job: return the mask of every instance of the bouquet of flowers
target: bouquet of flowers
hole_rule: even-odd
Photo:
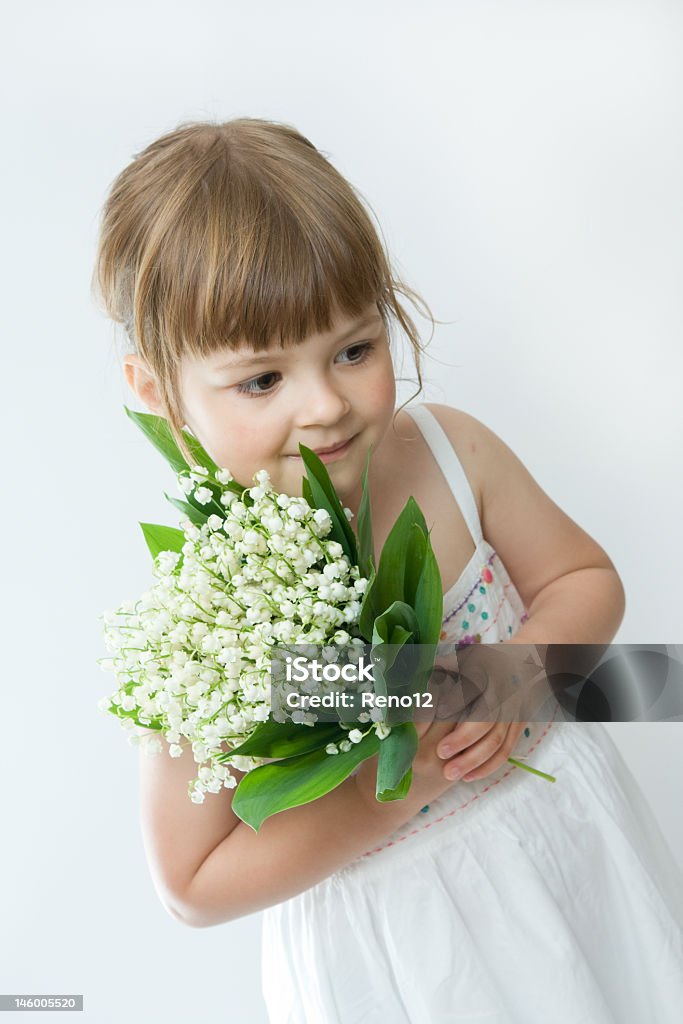
[[[292,710],[273,701],[272,665],[283,650],[315,647],[327,662],[337,661],[341,650],[352,663],[370,648],[379,679],[375,685],[385,694],[398,664],[397,651],[415,650],[407,693],[418,694],[432,671],[443,609],[441,578],[422,512],[412,496],[398,517],[375,564],[367,480],[370,452],[363,476],[356,535],[322,461],[311,449],[299,445],[305,469],[301,498],[275,492],[265,469],[256,473],[251,488],[240,485],[226,468],[217,466],[192,435],[182,432],[195,464],[186,463],[164,418],[125,410],[173,467],[184,500],[164,495],[182,514],[180,529],[148,523],[140,524],[153,560],[154,585],[136,601],[124,601],[116,611],[103,613],[105,643],[112,656],[98,662],[116,675],[117,689],[98,706],[118,718],[136,743],[142,739],[135,727],[156,731],[147,749],[161,751],[164,736],[170,756],[177,757],[189,742],[200,770],[188,784],[189,799],[201,804],[206,794],[236,787],[232,810],[256,831],[270,814],[319,798],[341,783],[364,760],[378,753],[376,799],[401,799],[409,791],[418,735],[411,717],[390,725],[383,710],[339,710],[334,721],[322,722],[310,711]],[[246,773],[238,785],[230,767]]]

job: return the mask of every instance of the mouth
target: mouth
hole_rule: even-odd
[[[357,434],[344,441],[338,443],[338,444],[325,449],[313,449],[323,463],[331,462],[343,457],[347,452],[355,439],[358,435]],[[291,455],[287,457],[301,461],[301,455]]]

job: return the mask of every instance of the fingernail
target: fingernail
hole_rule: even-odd
[[[463,774],[463,770],[457,767],[452,768],[448,768],[446,771],[446,775],[448,779],[452,780],[456,780],[460,778]]]
[[[443,759],[448,758],[454,751],[452,747],[448,746],[445,746],[440,748],[438,752],[438,756]]]

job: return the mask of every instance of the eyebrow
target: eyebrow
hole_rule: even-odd
[[[212,368],[214,372],[233,369],[262,363],[272,363],[273,359],[277,357],[277,353],[271,352],[266,352],[252,355],[233,362],[223,364]],[[374,314],[361,319],[352,327],[341,335],[335,340],[335,345],[346,340],[362,328],[373,324],[382,319],[379,314]]]

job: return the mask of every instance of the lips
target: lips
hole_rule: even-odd
[[[319,457],[333,455],[337,452],[341,451],[347,447],[354,440],[357,435],[354,434],[347,438],[340,441],[333,445],[323,448],[314,448],[312,449]],[[302,457],[298,454],[289,456],[291,458],[295,458],[299,459]]]
[[[313,449],[318,455],[323,454],[329,454],[345,446],[353,438],[349,437],[329,447],[325,448],[319,448]]]

